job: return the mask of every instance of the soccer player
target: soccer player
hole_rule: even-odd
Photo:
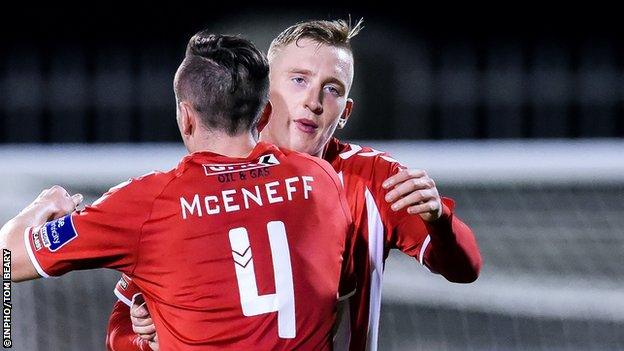
[[[285,150],[257,140],[257,132],[267,121],[271,108],[268,102],[269,70],[267,59],[248,41],[241,38],[200,32],[190,39],[185,57],[175,75],[174,84],[177,106],[177,121],[184,143],[190,153],[170,172],[156,172],[131,180],[112,189],[92,205],[79,212],[73,211],[81,199],[56,186],[44,191],[34,202],[1,229],[2,247],[12,250],[13,280],[18,281],[60,275],[72,270],[96,268],[113,268],[129,276],[144,295],[158,333],[158,342],[161,350],[330,350],[340,283],[349,282],[348,242],[352,236],[352,221],[339,179],[329,164],[317,158]]]
[[[390,249],[398,249],[417,260],[431,271],[442,275],[451,282],[468,283],[477,279],[481,265],[481,258],[473,233],[454,213],[454,202],[447,198],[441,198],[434,182],[423,170],[407,169],[386,153],[367,147],[342,142],[331,137],[336,129],[345,127],[354,105],[353,99],[348,98],[353,79],[353,57],[350,41],[361,29],[361,22],[352,27],[344,21],[308,21],[289,27],[273,40],[268,52],[270,67],[270,99],[273,105],[271,118],[260,139],[288,148],[322,158],[331,163],[346,188],[347,199],[356,228],[355,261],[357,291],[349,301],[348,311],[338,333],[335,345],[341,350],[376,350],[380,315],[382,276],[385,261]],[[155,332],[146,308],[137,304],[130,310],[118,301],[109,325],[109,339],[124,344],[137,346],[115,350],[149,350],[148,340],[154,341]],[[130,306],[131,297],[140,292],[126,279],[122,278],[114,292]],[[132,335],[132,329],[142,337]],[[134,326],[130,325],[130,311]]]

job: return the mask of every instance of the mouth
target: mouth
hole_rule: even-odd
[[[316,132],[318,128],[318,124],[312,120],[304,118],[293,120],[297,128],[301,131],[308,134],[312,134]]]

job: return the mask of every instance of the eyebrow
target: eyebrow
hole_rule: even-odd
[[[304,69],[297,68],[293,67],[288,70],[288,73],[298,73],[306,75],[313,75],[312,71]]]
[[[294,68],[295,67],[288,69],[288,73],[296,73],[310,76],[314,75],[312,71],[306,69]],[[338,79],[334,77],[331,77],[325,82],[332,83],[339,85],[342,90],[346,90],[346,85]]]

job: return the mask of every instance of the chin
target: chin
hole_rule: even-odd
[[[308,143],[303,142],[299,141],[294,141],[290,146],[291,150],[303,153],[310,154],[312,149],[313,149],[313,146]]]

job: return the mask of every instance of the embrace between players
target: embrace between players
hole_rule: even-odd
[[[77,269],[112,268],[124,273],[114,290],[119,299],[110,318],[106,343],[110,350],[376,350],[384,263],[390,249],[398,249],[452,282],[472,283],[478,276],[482,261],[472,231],[453,214],[453,200],[441,198],[432,179],[423,170],[407,169],[384,152],[339,141],[331,136],[337,128],[345,127],[355,102],[348,98],[353,79],[353,58],[350,41],[361,29],[361,21],[352,26],[344,21],[308,21],[286,28],[272,43],[266,57],[245,38],[199,32],[189,40],[185,57],[175,75],[176,121],[188,153],[173,170],[147,174],[116,186],[83,211],[74,211],[83,198],[57,186],[44,190],[36,200],[1,228],[2,248],[11,249],[14,281],[61,275]]]

